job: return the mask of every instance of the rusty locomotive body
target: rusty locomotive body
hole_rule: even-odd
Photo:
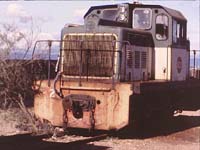
[[[117,5],[96,6],[90,8],[84,17],[84,25],[67,25],[62,29],[60,47],[60,56],[57,63],[57,74],[55,80],[43,81],[40,84],[40,93],[35,96],[34,108],[36,115],[51,122],[54,126],[65,126],[75,128],[84,128],[104,130],[120,129],[137,119],[155,112],[167,112],[173,115],[174,111],[180,109],[177,105],[177,95],[183,95],[178,93],[183,92],[195,84],[189,82],[189,42],[186,37],[187,21],[183,15],[178,11],[157,5],[125,4],[119,4]],[[50,46],[52,41],[48,41]]]

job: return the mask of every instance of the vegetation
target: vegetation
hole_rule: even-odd
[[[1,96],[0,103],[0,108],[7,109],[13,107],[19,107],[22,111],[26,119],[28,120],[32,127],[32,132],[38,132],[38,120],[36,120],[34,116],[27,107],[28,104],[33,103],[33,98],[35,93],[34,86],[35,76],[32,70],[32,64],[34,64],[34,61],[30,59],[29,60],[25,59],[26,56],[32,47],[37,35],[34,34],[32,25],[31,28],[28,32],[23,32],[18,29],[15,25],[5,24],[1,24],[0,29],[0,98]],[[20,52],[20,59],[16,54]]]

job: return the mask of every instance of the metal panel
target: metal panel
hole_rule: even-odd
[[[162,47],[159,47],[155,48],[155,79],[162,80],[170,80],[171,78],[171,48],[167,47],[167,48]]]
[[[149,57],[152,57],[152,48],[148,47],[135,46],[131,45],[127,45],[125,50],[125,46],[122,51],[126,53],[124,60],[125,66],[121,69],[123,69],[122,72],[123,79],[126,81],[147,80],[150,79],[152,76],[153,70],[153,65],[152,58]]]
[[[186,50],[187,49],[172,48],[172,80],[175,81],[179,81],[186,80],[188,72],[188,54]]]

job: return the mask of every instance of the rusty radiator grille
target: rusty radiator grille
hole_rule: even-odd
[[[111,35],[82,35],[76,34],[78,35],[66,35],[64,39],[65,40],[63,48],[63,73],[66,75],[71,75],[76,76],[80,75],[80,71],[81,72],[81,76],[93,76],[104,77],[108,77],[112,76],[113,72],[114,57],[115,45],[115,36]]]

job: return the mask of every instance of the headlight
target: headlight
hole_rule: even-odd
[[[124,15],[126,14],[119,14],[118,22],[119,21],[126,21],[127,19],[128,18]]]
[[[99,18],[97,15],[91,14],[91,15],[86,18],[88,19],[83,20],[86,22],[84,22],[86,29],[86,31],[89,31],[87,32],[91,31],[92,32],[98,24]]]
[[[117,21],[122,22],[128,22],[128,5],[126,4],[122,4],[118,5],[118,14]]]

